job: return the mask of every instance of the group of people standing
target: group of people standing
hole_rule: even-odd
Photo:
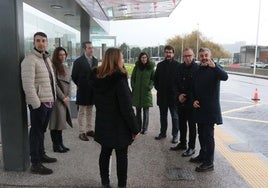
[[[99,164],[101,180],[104,187],[109,187],[109,167],[110,157],[113,149],[115,149],[117,161],[118,187],[126,187],[127,182],[128,148],[140,131],[134,111],[132,107],[132,98],[130,89],[128,83],[128,75],[123,65],[124,61],[122,51],[117,48],[111,48],[106,51],[101,65],[97,67],[98,63],[96,58],[93,57],[93,48],[91,42],[85,42],[82,46],[84,52],[82,56],[75,60],[71,75],[65,65],[67,54],[65,49],[61,47],[57,47],[53,53],[51,61],[46,50],[48,43],[47,35],[41,31],[34,34],[33,51],[21,62],[21,79],[26,101],[29,107],[31,124],[29,138],[30,148],[31,172],[37,174],[45,175],[53,173],[53,170],[44,166],[43,163],[54,163],[58,159],[45,155],[44,138],[48,124],[53,145],[53,151],[63,153],[71,150],[63,144],[62,131],[68,123],[72,127],[69,104],[71,92],[71,79],[77,86],[77,95],[79,134],[79,138],[84,141],[88,141],[87,136],[94,137],[95,141],[101,144],[101,150],[99,160]],[[92,111],[93,103],[96,106],[95,129],[94,133],[92,122]]]
[[[188,161],[195,163],[200,163],[202,164],[194,169],[198,172],[206,172],[214,169],[214,152],[215,148],[214,135],[214,124],[222,124],[222,120],[220,104],[220,81],[224,81],[228,79],[228,74],[224,71],[222,67],[213,61],[210,49],[201,47],[198,52],[198,59],[200,64],[195,63],[195,57],[192,49],[188,48],[183,50],[183,58],[184,62],[180,64],[174,60],[174,47],[167,45],[164,50],[166,59],[158,64],[155,73],[154,85],[157,92],[157,102],[160,112],[160,134],[154,138],[160,140],[166,137],[167,125],[167,114],[169,108],[172,120],[172,143],[178,143],[178,130],[180,130],[180,141],[176,146],[169,148],[172,150],[187,150],[181,155],[184,157],[192,156],[195,152],[196,132],[196,128],[198,132],[200,148],[199,154],[195,157],[192,158]],[[187,144],[187,128],[189,131],[189,139]]]
[[[49,54],[46,50],[48,44],[47,35],[41,31],[34,34],[34,43],[33,41],[34,48],[30,54],[21,62],[21,72],[22,84],[28,106],[30,111],[31,126],[29,136],[30,149],[31,171],[32,173],[41,174],[49,174],[53,173],[52,169],[45,167],[42,163],[52,163],[57,161],[57,159],[46,155],[44,145],[44,133],[46,132],[47,126],[49,126],[51,139],[53,144],[53,151],[55,152],[64,153],[70,150],[69,148],[64,145],[63,141],[62,130],[66,129],[67,125],[73,126],[70,113],[70,108],[69,104],[71,96],[71,79],[68,68],[65,64],[67,52],[64,48],[58,47],[54,50],[51,61],[49,57]]]
[[[135,139],[139,133],[146,134],[148,130],[149,118],[149,108],[153,106],[151,89],[155,87],[157,94],[157,103],[160,113],[160,133],[154,139],[159,140],[166,138],[168,123],[168,109],[172,119],[172,143],[176,144],[180,138],[180,143],[169,149],[174,150],[186,150],[181,156],[192,156],[195,152],[196,128],[197,123],[200,144],[201,148],[198,156],[190,159],[190,162],[203,163],[195,170],[200,172],[213,170],[214,150],[214,124],[222,124],[219,97],[220,81],[229,79],[227,73],[217,64],[212,61],[210,49],[201,47],[198,54],[199,66],[195,62],[195,57],[192,49],[188,48],[184,49],[183,54],[184,62],[181,64],[174,59],[174,48],[168,44],[164,49],[165,60],[157,64],[156,69],[154,62],[149,61],[149,56],[142,51],[139,56],[132,73],[129,86],[127,72],[124,67],[123,53],[117,48],[110,48],[106,50],[102,63],[98,67],[98,61],[93,55],[93,47],[91,42],[82,43],[84,54],[75,61],[70,75],[65,63],[67,53],[64,48],[58,47],[53,51],[52,63],[46,50],[47,44],[47,35],[42,32],[36,32],[34,36],[34,51],[24,59],[21,66],[22,83],[27,103],[30,109],[31,127],[29,136],[30,144],[31,172],[39,174],[52,174],[52,170],[42,165],[44,164],[58,161],[46,155],[44,145],[44,134],[48,125],[53,145],[53,151],[63,153],[70,150],[63,143],[62,130],[66,128],[66,122],[72,127],[69,104],[71,92],[71,79],[77,85],[77,94],[79,138],[84,141],[89,141],[88,136],[94,137],[95,141],[101,145],[101,150],[99,158],[99,165],[101,180],[103,187],[110,187],[109,172],[109,165],[111,153],[115,148],[117,164],[118,187],[126,187],[127,181],[128,147]],[[93,104],[96,108],[95,132],[93,128],[92,114]],[[187,125],[189,129],[189,140],[187,146]],[[134,111],[132,106],[136,107],[136,115]],[[180,129],[180,137],[177,136]]]
[[[182,154],[183,157],[188,157],[195,154],[196,137],[198,132],[200,147],[199,153],[196,157],[190,158],[190,162],[202,164],[194,169],[198,172],[210,171],[214,169],[214,151],[215,147],[214,138],[214,124],[222,124],[221,110],[219,101],[220,97],[220,81],[224,81],[228,79],[228,74],[223,70],[221,66],[217,64],[213,61],[210,49],[206,48],[200,48],[198,54],[199,66],[195,61],[195,56],[191,48],[185,48],[183,51],[183,62],[179,63],[174,58],[174,48],[168,44],[164,49],[165,58],[162,62],[158,63],[155,72],[147,73],[143,71],[145,66],[141,66],[145,59],[149,59],[146,53],[141,53],[132,74],[131,81],[133,96],[133,104],[136,108],[138,121],[141,128],[141,133],[146,132],[148,127],[148,108],[151,104],[151,98],[150,91],[154,85],[157,92],[157,103],[160,113],[160,133],[154,138],[158,141],[167,137],[168,118],[168,110],[170,111],[172,123],[172,143],[176,144],[179,138],[180,142],[175,146],[169,149],[174,151],[181,150],[186,150]],[[141,122],[140,110],[142,106],[144,110],[143,125]],[[148,104],[140,105],[145,99],[149,99]],[[136,75],[137,70],[143,72],[138,78]],[[187,141],[187,130],[189,130],[188,135],[188,144]],[[141,83],[146,86],[141,87]],[[136,102],[139,98],[139,103]],[[178,138],[178,131],[180,134]]]

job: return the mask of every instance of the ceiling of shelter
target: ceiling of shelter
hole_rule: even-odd
[[[81,6],[73,0],[24,0],[25,3],[54,18],[76,29],[80,31],[80,24]],[[91,33],[100,33],[104,32],[103,28],[92,18],[89,20],[91,28]],[[93,17],[92,14],[91,17]]]
[[[90,15],[91,19],[90,18],[91,33],[101,33],[107,30],[103,21],[133,19],[157,18],[160,17],[168,17],[176,7],[182,0],[74,0],[24,0],[25,3],[41,11],[48,15],[53,17],[74,28],[80,31],[80,23],[81,7]]]
[[[149,18],[168,17],[171,13],[182,0],[76,0],[84,9],[92,13],[99,19],[115,20],[130,19],[142,19]]]

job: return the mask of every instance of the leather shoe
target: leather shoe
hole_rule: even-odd
[[[55,158],[50,157],[45,154],[41,157],[41,162],[44,163],[53,163],[57,161],[57,159]]]
[[[102,188],[110,188],[112,187],[108,184],[104,184],[106,185],[102,185]]]
[[[94,137],[95,135],[94,131],[88,131],[86,134],[87,136]]]
[[[176,146],[172,147],[170,147],[170,150],[175,151],[188,149],[187,148],[186,146],[181,144],[181,143],[177,144]]]
[[[148,133],[147,132],[146,130],[142,130],[140,133],[144,135]]]
[[[71,150],[62,143],[61,144],[60,143],[61,147],[67,151]]]
[[[200,159],[199,155],[193,158],[190,158],[189,162],[196,163],[202,163],[203,161],[204,160]]]
[[[165,136],[167,135],[163,135],[159,134],[159,135],[155,137],[155,140],[160,140],[167,137]]]
[[[60,144],[53,144],[53,151],[56,152],[63,153],[67,152],[67,150],[63,148]]]
[[[192,149],[190,148],[181,155],[184,157],[188,157],[193,155],[194,153],[195,155],[195,149]]]
[[[172,141],[170,142],[174,144],[178,143],[178,138],[177,137],[173,137]]]
[[[196,167],[195,171],[200,172],[205,172],[214,170],[214,166],[213,163],[204,163],[202,164],[198,167]]]
[[[36,174],[45,175],[52,174],[53,172],[52,170],[44,166],[40,163],[35,163],[37,164],[32,164],[31,168],[30,169],[31,173]]]
[[[79,133],[79,138],[83,141],[89,141],[89,140],[86,135],[85,133],[81,133],[80,135]]]

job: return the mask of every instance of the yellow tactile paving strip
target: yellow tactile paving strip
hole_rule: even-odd
[[[215,126],[215,142],[216,148],[227,160],[235,169],[245,180],[251,187],[258,188],[268,188],[268,164],[261,160],[259,156],[255,153],[245,152],[240,152],[232,151],[228,146],[229,144],[233,144],[238,142],[238,141],[230,136],[219,126]]]

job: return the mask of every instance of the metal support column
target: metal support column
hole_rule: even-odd
[[[86,41],[90,41],[90,17],[87,12],[86,13],[84,9],[81,10],[80,25],[81,29],[80,33],[81,39],[81,44]],[[83,51],[81,48],[81,52],[83,53]]]
[[[100,60],[103,60],[105,52],[107,49],[107,45],[106,44],[102,44],[102,52],[101,50],[102,54],[101,55],[102,59]]]
[[[0,119],[2,139],[2,153],[4,170],[11,171],[23,171],[27,169],[29,165],[29,151],[28,136],[27,113],[25,101],[22,88],[20,73],[20,64],[24,57],[24,41],[23,18],[23,0],[0,0],[0,23],[5,23],[0,25],[1,40],[0,45],[0,55],[1,59],[0,64],[0,83],[1,87],[0,98]]]

